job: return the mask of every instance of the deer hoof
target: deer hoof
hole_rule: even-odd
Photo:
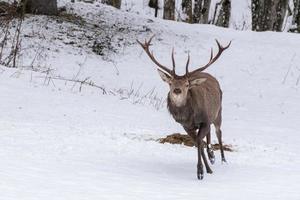
[[[212,158],[209,158],[211,164],[213,165],[215,162],[215,157],[210,157]]]
[[[202,175],[204,174],[197,174],[198,180],[202,180],[204,176]]]

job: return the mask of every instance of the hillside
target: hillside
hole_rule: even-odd
[[[211,25],[194,25],[162,20],[114,9],[108,6],[82,3],[68,4],[63,1],[60,6],[65,5],[68,14],[60,17],[32,16],[28,15],[24,21],[22,33],[23,49],[19,62],[20,68],[13,69],[0,66],[0,158],[0,199],[7,200],[26,199],[85,199],[89,200],[98,199],[211,199],[220,198],[224,200],[251,199],[283,199],[296,200],[300,198],[300,167],[299,152],[300,74],[300,34],[266,32],[260,33],[219,28]],[[171,51],[174,46],[179,75],[183,74],[188,52],[191,56],[191,65],[194,69],[203,65],[209,60],[211,46],[217,51],[216,38],[224,45],[232,39],[232,45],[207,71],[219,80],[224,94],[223,105],[223,136],[225,144],[232,144],[235,152],[225,152],[229,164],[222,164],[218,150],[216,153],[216,163],[212,166],[213,174],[204,174],[203,181],[198,181],[196,177],[197,150],[193,148],[181,145],[161,144],[154,140],[176,132],[184,132],[181,126],[172,119],[167,110],[165,100],[169,88],[159,77],[154,65],[136,42],[150,37],[155,34],[152,49],[159,60],[166,65],[171,66]],[[83,85],[73,80],[86,81]],[[215,134],[211,134],[215,143]]]

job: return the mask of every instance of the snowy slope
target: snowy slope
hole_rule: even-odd
[[[186,199],[300,199],[299,137],[300,89],[300,59],[299,54],[300,36],[295,34],[264,32],[266,33],[242,32],[205,25],[192,25],[160,20],[116,10],[102,5],[98,7],[89,4],[78,3],[67,5],[68,12],[78,13],[89,23],[117,24],[129,31],[121,33],[126,46],[119,49],[117,53],[108,54],[109,58],[104,60],[90,51],[87,47],[81,48],[69,44],[70,37],[59,35],[57,30],[61,28],[54,20],[47,20],[47,28],[39,23],[45,21],[45,17],[30,17],[26,19],[24,31],[30,35],[24,42],[26,50],[20,62],[25,66],[30,64],[40,44],[48,46],[43,52],[44,56],[36,65],[44,69],[51,68],[50,76],[76,77],[82,79],[88,77],[98,85],[105,87],[107,94],[103,95],[101,90],[84,85],[79,93],[79,85],[57,80],[45,81],[45,73],[31,71],[27,68],[17,69],[0,68],[0,135],[0,199],[6,200],[49,199]],[[213,175],[206,174],[203,181],[196,180],[196,149],[178,145],[158,144],[155,139],[176,132],[183,132],[182,128],[171,119],[162,101],[158,108],[153,104],[166,97],[168,87],[160,79],[152,63],[134,40],[147,38],[156,33],[152,48],[160,61],[165,64],[171,64],[170,53],[173,46],[175,47],[178,72],[182,74],[188,51],[191,55],[191,66],[201,66],[208,60],[210,47],[217,48],[214,39],[218,39],[224,44],[232,39],[232,45],[208,71],[220,81],[224,94],[223,109],[223,131],[225,143],[234,145],[236,152],[226,153],[228,164],[221,164],[219,152],[216,152],[216,164],[212,166]],[[154,88],[156,97],[141,98]],[[33,27],[41,27],[31,36]],[[86,39],[80,38],[78,44],[84,43]],[[136,95],[128,95],[132,89]],[[80,30],[73,35],[79,35]],[[69,24],[71,31],[73,25]]]

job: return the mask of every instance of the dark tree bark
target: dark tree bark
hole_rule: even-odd
[[[193,19],[193,23],[209,24],[207,23],[209,23],[208,19],[209,15],[209,9],[211,4],[211,0],[195,0],[194,7]]]
[[[252,30],[258,30],[259,28],[259,15],[260,17],[259,10],[259,0],[251,0],[251,11],[252,23],[251,21],[252,25]]]
[[[28,13],[36,14],[53,15],[57,15],[58,11],[57,6],[57,0],[22,0],[23,5],[25,5],[25,12]]]
[[[273,30],[278,31],[282,31],[284,27],[283,28],[283,23],[286,15],[288,11],[288,0],[280,0],[278,4],[277,3],[276,13],[277,13],[275,22],[273,28]]]
[[[204,0],[203,9],[202,7],[201,14],[202,16],[200,20],[200,23],[203,23],[208,24],[209,22],[209,13],[211,4],[211,0]]]
[[[193,23],[200,23],[201,14],[202,6],[202,0],[195,0],[194,7],[193,19]]]
[[[164,0],[164,9],[163,18],[166,19],[171,20],[175,20],[175,0]]]
[[[261,0],[252,0],[251,3],[252,19],[252,30],[256,31],[259,30],[260,30],[260,16],[262,16],[260,6],[261,8],[260,1]]]
[[[218,26],[225,27],[229,27],[229,23],[231,12],[231,0],[222,0],[221,2],[221,6],[218,16],[216,24]]]
[[[116,8],[120,9],[121,7],[121,0],[102,0],[101,2],[106,4],[109,5],[110,5]]]
[[[155,9],[155,17],[159,16],[158,15],[158,11],[159,7],[158,4],[158,0],[149,0],[148,6],[154,9]]]
[[[293,17],[292,23],[293,27],[290,31],[289,29],[290,32],[295,32],[300,33],[300,0],[295,0],[293,1],[294,3],[294,10],[292,11]]]
[[[296,16],[295,19],[295,23],[297,26],[297,32],[300,33],[300,1],[298,1],[297,8],[297,13],[294,15]]]
[[[252,0],[252,30],[257,31],[282,31],[284,19],[288,10],[288,0]]]
[[[193,15],[192,0],[182,0],[182,10],[184,14],[185,12],[186,18],[184,21],[190,23],[194,22],[193,21]]]

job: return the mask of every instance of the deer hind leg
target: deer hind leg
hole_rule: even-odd
[[[216,129],[216,133],[220,148],[221,154],[221,156],[222,162],[226,162],[226,161],[224,153],[223,145],[222,140],[222,132],[220,128],[221,126],[222,118],[221,113],[221,109],[220,111],[217,118],[216,119],[214,123],[215,129]]]
[[[202,147],[201,152],[202,158],[204,162],[204,164],[206,168],[207,173],[212,174],[213,172],[210,167],[207,160],[205,153],[203,148]]]
[[[208,157],[210,161],[211,164],[214,164],[215,162],[215,157],[214,152],[211,146],[211,133],[210,130],[206,137],[207,141],[207,151]]]

